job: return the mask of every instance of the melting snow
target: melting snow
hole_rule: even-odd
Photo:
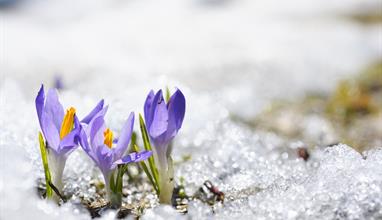
[[[376,27],[361,28],[353,23],[330,16],[353,10],[359,6],[357,1],[334,3],[330,1],[298,1],[262,3],[258,1],[218,1],[189,0],[182,3],[178,1],[149,2],[131,1],[106,3],[102,1],[85,1],[73,11],[74,1],[57,1],[47,2],[35,0],[28,3],[21,2],[19,7],[5,13],[5,58],[0,85],[0,219],[90,219],[87,211],[74,200],[60,207],[37,198],[36,179],[43,177],[37,139],[38,123],[34,105],[34,97],[41,82],[48,83],[55,71],[62,73],[68,90],[61,92],[60,97],[65,106],[74,105],[80,115],[90,110],[101,97],[111,106],[107,118],[112,129],[119,129],[129,111],[141,112],[144,98],[151,87],[162,88],[167,85],[181,87],[187,97],[187,110],[184,126],[175,143],[174,156],[177,161],[184,155],[191,155],[191,160],[176,166],[176,180],[184,177],[187,194],[195,192],[206,180],[210,180],[226,194],[225,202],[211,207],[197,201],[189,203],[188,215],[181,215],[169,206],[159,206],[146,211],[143,219],[186,219],[190,216],[195,219],[337,219],[382,219],[382,148],[376,148],[361,155],[348,146],[340,144],[332,147],[316,146],[308,163],[297,157],[293,143],[288,146],[283,145],[282,138],[274,134],[253,131],[231,119],[230,113],[248,118],[260,112],[272,98],[295,98],[307,90],[329,91],[341,77],[354,72],[372,59],[381,57],[380,39],[374,38]],[[64,173],[67,192],[86,190],[90,196],[96,192],[88,184],[90,180],[98,177],[92,162],[78,149],[70,156]],[[312,136],[317,135],[317,125],[320,121],[313,118],[306,125]],[[103,219],[113,219],[115,214],[112,210],[103,214]]]

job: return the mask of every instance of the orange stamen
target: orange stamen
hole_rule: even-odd
[[[67,111],[62,122],[60,133],[60,139],[62,140],[66,135],[70,133],[73,128],[74,124],[74,116],[76,111],[75,108],[72,107],[67,110]]]
[[[112,148],[113,138],[113,133],[108,127],[104,132],[104,144],[108,146],[110,148]]]

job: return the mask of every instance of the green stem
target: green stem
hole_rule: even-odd
[[[172,198],[174,187],[174,179],[173,162],[171,157],[168,158],[168,163],[167,168],[163,167],[160,168],[160,179],[159,177],[160,189],[161,191],[159,195],[159,199],[161,204],[172,204]]]
[[[122,187],[119,187],[116,179],[114,175],[116,171],[112,171],[109,175],[105,176],[104,175],[106,186],[107,196],[110,203],[110,207],[116,209],[117,209],[121,206],[122,202]]]
[[[51,177],[48,164],[48,160],[47,155],[46,146],[41,132],[39,132],[39,140],[41,155],[43,165],[44,169],[45,176],[46,190],[46,198],[51,198],[53,193],[52,190],[52,189],[49,183],[51,182]]]

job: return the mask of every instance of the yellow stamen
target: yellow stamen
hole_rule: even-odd
[[[112,148],[113,138],[113,133],[108,127],[104,132],[104,144],[105,144],[110,148]]]
[[[67,111],[62,122],[60,133],[60,139],[62,140],[66,135],[70,133],[73,128],[74,124],[74,116],[76,111],[75,108],[72,107],[67,110]]]

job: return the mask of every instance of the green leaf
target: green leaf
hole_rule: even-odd
[[[135,144],[136,145],[132,145],[132,152],[139,152],[139,147]]]
[[[130,144],[133,149],[133,146],[137,144],[137,136],[136,132],[132,132],[131,140]]]
[[[113,172],[110,176],[109,182],[110,186],[110,189],[115,193],[116,192],[115,187],[116,189],[115,185],[114,174]],[[108,187],[107,185],[106,187]]]
[[[141,128],[142,137],[144,145],[145,150],[149,150],[151,151],[152,149],[149,139],[146,126],[145,123],[141,114],[139,114],[140,130]]]
[[[39,132],[39,140],[41,155],[43,165],[44,169],[46,186],[46,198],[51,198],[53,194],[52,189],[49,183],[51,182],[51,176],[48,164],[48,161],[46,147],[43,136],[41,132]]]
[[[159,188],[157,184],[153,178],[145,162],[143,161],[139,162],[139,163],[144,171],[146,175],[150,181],[152,185],[154,188],[154,189],[159,196],[160,190],[159,192]],[[133,151],[138,152],[139,152],[139,147],[137,145],[133,145]]]
[[[149,151],[152,151],[152,149],[145,124],[143,118],[141,114],[139,114],[140,127],[142,135],[143,142],[144,144],[144,148]],[[148,158],[149,165],[154,179],[157,186],[159,186],[159,177],[157,168],[154,162],[154,160],[153,156],[152,156]]]
[[[170,88],[166,87],[166,95],[165,93],[166,103],[168,103],[169,102],[171,94],[169,89]]]
[[[144,171],[148,177],[150,181],[154,188],[154,189],[158,195],[160,194],[160,190],[158,185],[159,184],[155,183],[155,181],[149,171],[147,166],[144,161],[141,161],[140,164],[142,167]]]
[[[122,193],[123,181],[123,175],[126,173],[128,168],[128,164],[122,164],[124,165],[119,165],[118,168],[117,177],[115,185],[116,190],[115,188],[115,191],[117,193]]]
[[[118,165],[117,170],[117,174],[116,181],[115,182],[117,188],[118,185],[119,180],[120,182],[121,176],[121,172],[123,168],[123,165]]]

